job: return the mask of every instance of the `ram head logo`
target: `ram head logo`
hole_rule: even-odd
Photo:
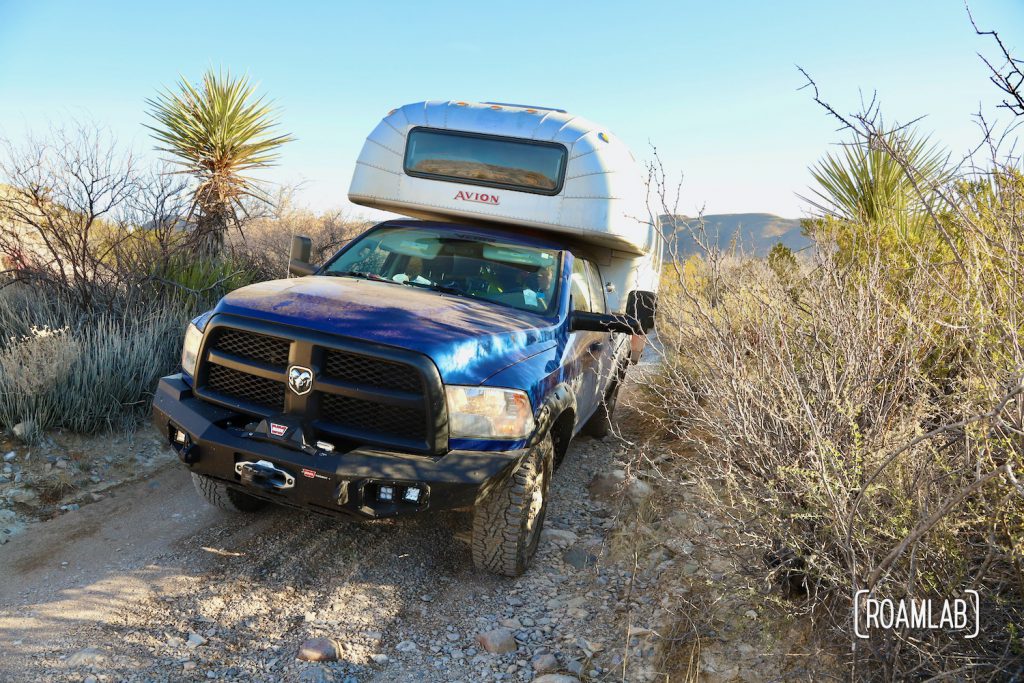
[[[299,366],[293,366],[289,368],[288,377],[288,384],[291,391],[298,395],[304,395],[310,392],[312,388],[313,374],[310,369]]]

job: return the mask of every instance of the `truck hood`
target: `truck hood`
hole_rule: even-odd
[[[558,327],[555,319],[484,301],[397,284],[345,277],[311,276],[255,284],[236,290],[223,298],[214,311],[279,323],[420,352],[432,359],[446,384],[479,384],[495,373],[554,345]]]

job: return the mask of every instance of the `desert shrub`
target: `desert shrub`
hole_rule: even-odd
[[[29,441],[50,428],[64,428],[79,432],[93,432],[104,428],[127,426],[146,413],[156,380],[173,370],[177,362],[186,312],[170,306],[140,318],[115,318],[105,314],[93,319],[81,319],[71,305],[48,302],[36,292],[7,290],[0,299],[0,326],[7,334],[0,344],[0,429],[23,424]]]
[[[48,137],[29,136],[23,145],[3,144],[0,153],[0,429],[22,424],[32,439],[50,427],[85,432],[134,422],[146,413],[157,379],[175,369],[185,324],[233,289],[264,279],[287,277],[288,248],[293,234],[307,234],[314,238],[314,260],[322,261],[367,226],[338,212],[318,214],[294,207],[287,191],[274,204],[254,200],[232,225],[238,228],[223,251],[209,249],[210,238],[190,220],[195,188],[165,167],[143,169],[102,129],[87,125],[51,131]]]
[[[887,225],[888,207],[868,230],[849,216],[850,240],[829,241],[845,223],[833,221],[807,262],[786,261],[782,278],[779,258],[761,260],[715,251],[668,265],[660,299],[658,333],[661,363],[647,368],[638,409],[664,434],[686,446],[695,455],[671,461],[665,474],[668,485],[701,483],[709,504],[742,521],[742,535],[766,557],[762,573],[799,586],[802,597],[786,604],[794,611],[810,613],[847,652],[852,676],[892,680],[961,671],[973,678],[998,678],[1020,668],[1024,656],[1018,626],[1024,616],[1024,488],[1018,478],[1024,459],[1024,360],[1020,339],[1024,309],[1024,177],[1016,166],[994,162],[988,173],[927,187],[942,207],[929,213],[916,204],[913,239],[900,241],[905,222]],[[873,633],[867,642],[853,638],[853,598],[862,589],[879,598],[952,598],[969,589],[981,592],[981,634],[975,639],[934,631],[899,630]],[[886,248],[858,236],[887,232],[894,243]]]
[[[313,246],[312,259],[314,264],[322,264],[339,249],[371,226],[373,222],[354,218],[341,211],[330,211],[319,213],[295,207],[290,190],[280,192],[272,212],[255,216],[247,224],[244,234],[233,235],[230,245],[230,250],[234,257],[250,264],[253,271],[263,280],[287,277],[289,252],[292,235],[303,235],[311,237]]]

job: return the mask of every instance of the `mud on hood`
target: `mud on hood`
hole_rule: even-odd
[[[396,284],[344,277],[312,276],[301,278],[264,282],[245,287],[224,296],[214,313],[228,313],[421,352],[433,359],[445,383],[478,384],[497,372],[554,345],[557,326],[554,320],[531,313],[484,301]]]

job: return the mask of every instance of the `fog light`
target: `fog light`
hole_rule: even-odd
[[[332,452],[335,450],[335,446],[329,442],[323,441],[316,441],[316,447],[321,450],[327,452]]]
[[[407,502],[415,503],[419,502],[421,495],[421,489],[418,487],[407,487],[404,493],[403,499]]]
[[[184,445],[187,440],[187,436],[185,432],[175,429],[174,432],[174,440],[176,443]]]
[[[394,488],[391,486],[382,486],[379,488],[378,499],[382,501],[392,501],[394,498]]]

